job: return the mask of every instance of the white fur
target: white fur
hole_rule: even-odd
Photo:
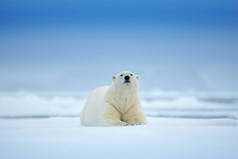
[[[118,126],[129,125],[142,124],[146,124],[146,119],[142,110],[138,93],[139,81],[139,75],[134,75],[130,72],[122,72],[116,76],[112,76],[113,82],[111,86],[106,86],[95,89],[89,96],[81,114],[80,119],[81,117],[81,124],[87,126]],[[125,83],[124,76],[130,76],[130,83]]]

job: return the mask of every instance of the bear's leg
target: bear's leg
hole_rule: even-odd
[[[125,121],[130,125],[142,125],[147,124],[147,122],[144,114],[140,105],[135,105],[130,111],[123,115],[123,120]]]
[[[125,122],[120,120],[121,119],[121,115],[120,112],[119,112],[114,108],[110,106],[111,107],[107,107],[107,109],[104,114],[103,116],[104,120],[104,125],[107,126],[125,126],[129,124]]]

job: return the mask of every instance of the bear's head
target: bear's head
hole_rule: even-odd
[[[139,86],[139,82],[140,76],[138,75],[132,74],[134,73],[127,71],[125,71],[120,73],[116,75],[113,75],[112,77],[113,85],[117,87],[119,89],[135,89],[137,90]]]

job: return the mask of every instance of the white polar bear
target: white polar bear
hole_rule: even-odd
[[[123,72],[115,76],[112,76],[112,80],[113,82],[111,86],[106,86],[95,89],[90,95],[81,113],[80,117],[81,121],[81,125],[88,126],[118,126],[143,124],[147,123],[145,116],[141,107],[140,101],[138,93],[139,85],[139,75],[135,75],[130,72]]]

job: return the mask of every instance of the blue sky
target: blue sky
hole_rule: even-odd
[[[200,25],[204,24],[217,25],[232,25],[237,23],[237,1],[215,1],[211,0],[205,1],[195,1],[191,2],[186,0],[182,1],[159,1],[161,2],[153,1],[131,1],[133,0],[116,2],[112,1],[67,1],[63,0],[59,1],[35,1],[33,2],[24,0],[20,2],[16,1],[6,1],[0,2],[1,6],[1,24],[7,26],[15,24],[22,25],[38,24],[42,25],[51,24],[62,24],[74,25],[78,24],[83,25],[113,23],[119,24],[136,23],[150,23],[155,24],[159,23],[188,24],[195,23]]]
[[[1,91],[34,90],[88,90],[101,85],[110,83],[111,74],[124,70],[130,70],[142,74],[141,89],[181,90],[186,91],[194,90],[217,91],[236,91],[238,87],[237,65],[238,55],[238,48],[237,44],[238,38],[238,6],[236,1],[185,1],[134,1],[130,0],[117,2],[111,1],[37,1],[25,1],[0,1],[0,63],[1,83],[0,87]]]

